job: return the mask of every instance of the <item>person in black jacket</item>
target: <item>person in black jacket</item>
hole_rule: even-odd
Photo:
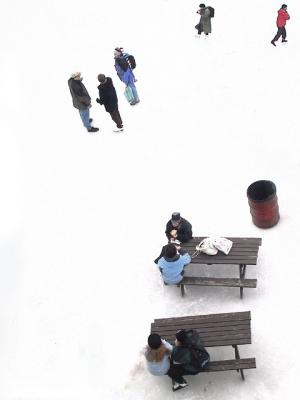
[[[123,125],[121,117],[118,108],[118,100],[115,88],[114,88],[112,80],[110,77],[106,77],[103,73],[98,75],[98,81],[101,83],[98,87],[99,92],[99,96],[96,100],[99,104],[104,105],[105,109],[110,115],[113,121],[116,123],[117,127],[113,132],[119,132],[123,131]]]
[[[82,82],[82,77],[80,72],[73,73],[68,81],[68,85],[70,90],[73,102],[73,106],[78,110],[84,126],[89,132],[96,132],[100,129],[91,126],[92,119],[91,119],[89,114],[89,110],[91,106],[91,98],[88,93],[87,90]]]
[[[172,215],[171,220],[167,223],[165,232],[167,237],[169,241],[174,240],[178,240],[183,243],[184,243],[191,239],[192,237],[192,226],[188,221],[181,217],[179,212],[174,212]]]
[[[181,329],[176,334],[175,346],[173,347],[171,359],[177,365],[181,367],[178,371],[182,375],[195,375],[197,374],[206,367],[210,360],[209,352],[203,347],[201,339],[198,333],[194,330],[189,330]]]

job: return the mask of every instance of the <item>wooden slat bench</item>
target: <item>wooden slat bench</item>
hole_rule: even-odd
[[[239,268],[239,278],[219,278],[195,276],[185,276],[178,286],[181,286],[181,294],[184,295],[184,287],[187,285],[212,286],[239,287],[240,289],[240,297],[243,298],[243,288],[255,288],[257,285],[257,279],[245,279],[247,265],[256,265],[257,263],[258,251],[262,241],[261,238],[249,238],[227,237],[229,239],[234,243],[228,255],[226,255],[219,251],[216,255],[212,256],[202,253],[193,256],[191,264],[206,265],[217,265],[221,267],[223,265],[237,265]],[[197,245],[206,237],[195,237],[186,243],[182,244],[183,249],[187,251],[192,256],[195,252],[196,245]]]
[[[185,293],[185,285],[210,286],[235,287],[239,287],[240,289],[247,288],[256,288],[257,284],[257,279],[250,279],[228,278],[218,278],[200,277],[186,276],[178,285],[181,289],[182,297]],[[242,297],[242,294],[239,295]]]
[[[249,358],[241,359],[238,346],[245,344],[251,344],[251,324],[250,326],[251,316],[250,311],[245,312],[227,313],[179,317],[171,318],[155,319],[151,326],[151,333],[156,333],[172,344],[174,344],[176,332],[181,329],[193,329],[197,330],[205,347],[233,346],[234,350],[235,359],[215,361],[210,361],[206,368],[201,372],[212,372],[232,370],[237,370],[241,375],[242,379],[245,379],[243,369],[249,369],[256,368],[256,362],[255,358]]]

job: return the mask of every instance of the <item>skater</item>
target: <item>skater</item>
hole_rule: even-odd
[[[211,32],[211,24],[212,12],[212,8],[210,7],[206,7],[202,2],[199,6],[199,10],[196,12],[201,15],[199,23],[194,27],[198,30],[198,35],[200,36],[203,31],[206,36],[208,36]]]
[[[112,80],[110,77],[106,77],[103,73],[98,75],[98,80],[101,84],[98,86],[99,94],[99,98],[96,99],[96,102],[102,105],[104,105],[105,109],[110,115],[112,119],[116,124],[116,128],[112,131],[117,132],[123,132],[123,125],[121,117],[118,108],[118,100],[115,88],[114,88]]]
[[[191,329],[189,330],[182,329],[176,333],[175,347],[173,347],[171,360],[175,363],[177,363],[173,365],[181,365],[181,371],[180,369],[182,375],[195,375],[199,373],[209,363],[210,357],[208,353],[202,344],[201,339],[199,335],[196,331]]]
[[[125,95],[130,105],[136,105],[140,101],[135,84],[136,80],[132,70],[135,66],[135,61],[133,57],[128,54],[123,52],[123,48],[117,47],[114,52],[115,66],[116,71],[118,76],[123,83],[125,83],[126,87],[125,91]]]
[[[73,73],[68,81],[68,85],[70,90],[73,102],[73,106],[78,110],[84,126],[88,131],[92,133],[99,131],[99,128],[93,127],[91,125],[92,120],[89,114],[89,110],[91,106],[91,98],[82,82],[83,79],[80,72]]]
[[[172,215],[171,219],[167,224],[165,233],[170,242],[171,239],[177,240],[176,239],[183,243],[184,243],[191,239],[192,237],[192,226],[188,221],[181,217],[179,212],[174,212]]]
[[[282,43],[283,43],[287,42],[286,37],[286,28],[285,30],[286,21],[290,19],[290,17],[287,11],[287,5],[285,4],[283,4],[278,12],[277,23],[276,21],[278,30],[277,33],[271,42],[272,45],[276,47],[275,41],[276,42],[281,36],[282,38]]]
[[[148,371],[153,375],[157,376],[168,375],[172,379],[173,383],[173,391],[176,391],[188,385],[181,374],[181,367],[176,365],[172,365],[170,361],[170,357],[172,352],[173,346],[165,340],[160,337],[160,335],[154,333],[149,335],[148,340],[148,345],[146,348],[145,355],[147,366]]]
[[[178,284],[183,278],[184,271],[184,267],[191,262],[191,258],[189,254],[185,251],[180,248],[180,250],[178,250],[175,244],[170,243],[164,247],[164,254],[158,261],[158,266],[165,284]]]

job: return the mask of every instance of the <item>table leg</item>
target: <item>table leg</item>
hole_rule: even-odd
[[[241,359],[240,358],[238,347],[237,345],[233,345],[233,347],[235,351],[235,359],[237,360]],[[243,369],[238,369],[237,372],[240,372],[242,379],[245,380],[245,378],[244,374]]]
[[[239,267],[239,273],[240,279],[244,279],[245,278],[246,270],[246,264],[240,264]],[[243,298],[243,287],[240,287],[240,298]]]

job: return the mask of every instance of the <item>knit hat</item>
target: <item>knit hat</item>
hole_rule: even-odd
[[[104,74],[99,74],[98,76],[98,80],[101,84],[102,83],[104,82],[106,78]]]
[[[176,338],[179,342],[184,343],[186,339],[187,335],[186,336],[186,332],[183,328],[182,330],[179,330],[176,334]]]
[[[181,217],[179,212],[173,212],[172,215],[171,220],[175,222],[176,222],[180,221]]]
[[[157,349],[161,346],[162,342],[161,341],[161,337],[157,334],[153,333],[155,334],[150,334],[148,338],[148,344],[151,349]]]
[[[123,48],[121,47],[116,47],[114,51],[114,55],[117,56],[121,56],[123,53]]]
[[[81,75],[81,72],[75,72],[71,74],[71,78],[73,78],[73,79]]]
[[[165,246],[165,250],[164,255],[166,258],[171,259],[175,257],[177,253],[177,250],[175,245],[170,243]]]

